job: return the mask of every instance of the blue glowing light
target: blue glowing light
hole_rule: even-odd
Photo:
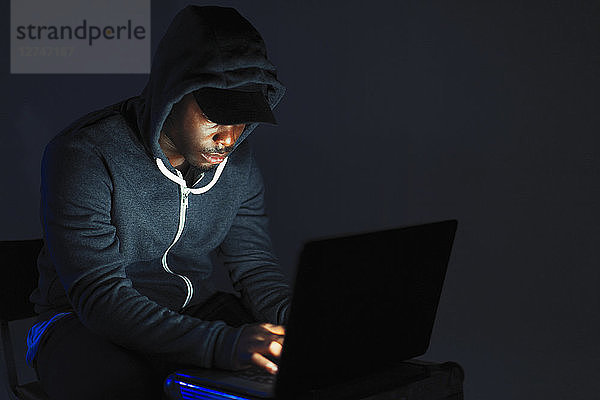
[[[177,380],[173,381],[178,384],[180,388],[180,392],[183,400],[221,400],[225,399],[236,400],[250,400],[247,398],[238,396],[228,393],[226,393],[200,386]]]

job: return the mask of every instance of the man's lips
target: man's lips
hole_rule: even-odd
[[[212,164],[218,164],[224,161],[224,160],[227,156],[227,154],[213,153],[201,153],[201,154],[206,160],[208,162]]]

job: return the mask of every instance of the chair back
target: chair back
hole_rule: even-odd
[[[37,258],[43,244],[43,239],[34,239],[32,240],[6,241],[0,241],[0,318],[9,321],[28,318],[35,315],[33,307],[29,300],[30,293],[37,287],[38,282]]]
[[[43,245],[43,239],[35,239],[31,240],[9,241],[0,241],[0,336],[6,374],[7,392],[10,400],[48,400],[39,383],[35,381],[20,385],[18,381],[17,370],[14,355],[9,322],[27,319],[36,315],[32,304],[29,300],[29,296],[38,284],[37,258]]]

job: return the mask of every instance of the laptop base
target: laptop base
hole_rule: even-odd
[[[452,362],[436,363],[413,359],[408,361],[402,362],[396,367],[387,371],[341,385],[297,395],[293,399],[300,400],[443,400],[462,400],[464,373],[459,364]],[[226,390],[209,386],[206,381],[199,378],[195,378],[193,374],[180,374],[176,373],[169,376],[165,383],[165,392],[170,400],[263,400],[265,398],[230,392]]]

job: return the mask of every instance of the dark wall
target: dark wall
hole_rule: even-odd
[[[589,399],[600,393],[599,251],[600,233],[600,162],[598,133],[600,129],[600,3],[594,1],[500,2],[464,1],[236,1],[219,2],[236,7],[262,32],[281,79],[289,91],[277,110],[279,127],[261,126],[252,136],[267,183],[272,234],[283,266],[291,278],[300,244],[309,238],[452,218],[459,219],[459,228],[427,360],[458,360],[466,369],[466,399]],[[39,160],[45,143],[71,120],[86,112],[139,92],[145,83],[145,75],[9,75],[8,4],[5,0],[1,9],[4,20],[2,77],[2,195],[0,199],[0,240],[40,236],[38,217]],[[175,13],[188,2],[180,1],[152,1],[153,49]],[[390,320],[377,327],[393,341],[398,321]],[[386,342],[373,345],[373,351],[385,351]]]

